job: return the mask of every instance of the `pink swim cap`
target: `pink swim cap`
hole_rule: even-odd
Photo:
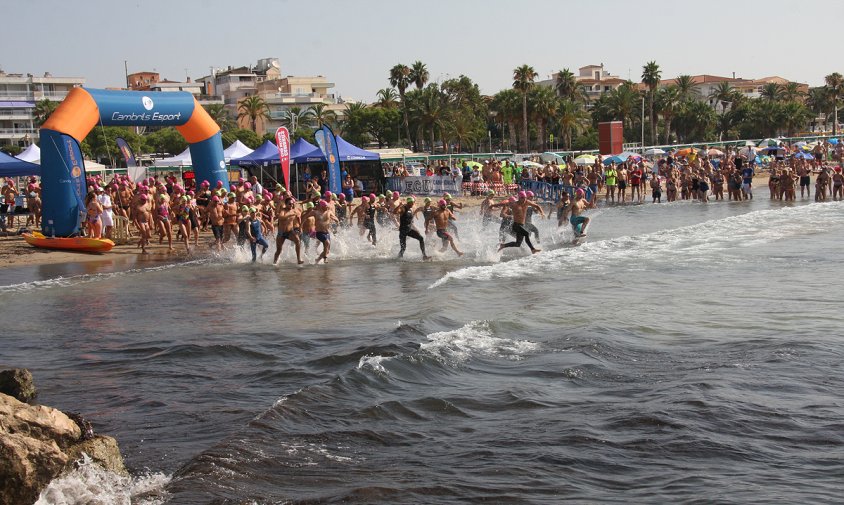
[[[340,193],[338,196],[338,199],[341,201],[345,201],[346,197],[344,193]]]
[[[518,199],[527,198],[527,195],[525,191],[520,191],[518,194]]]
[[[319,207],[323,209],[327,208],[328,206],[328,202],[325,200],[320,200],[319,203]]]
[[[324,194],[325,199],[327,200],[331,199],[332,195],[332,192],[330,191],[326,191]]]
[[[231,186],[230,184],[230,191],[235,192],[237,188],[236,189],[236,185],[232,184]]]
[[[514,196],[510,196],[512,197],[509,197],[508,201],[512,203],[517,201],[517,198]]]
[[[203,180],[201,184],[202,187],[209,187],[210,185],[209,181],[205,180]]]
[[[374,201],[375,199],[376,201],[376,195],[373,193],[372,192],[369,196],[369,199]]]
[[[361,198],[362,202],[367,203],[369,200],[370,199],[366,196],[362,196]]]
[[[527,191],[527,197],[533,197],[536,195],[531,191]]]
[[[441,199],[438,201],[438,205],[442,207],[443,207],[447,206],[447,202],[445,199]]]
[[[392,194],[393,198],[398,198],[400,195],[401,194],[397,191],[394,191]]]
[[[218,180],[216,186],[219,188],[223,187],[223,182],[220,180]]]
[[[220,200],[220,198],[216,195],[212,197],[211,201],[214,202],[219,202]]]
[[[578,195],[585,196],[585,192],[582,188],[578,188],[576,191],[577,196]]]
[[[145,201],[149,198],[145,195],[143,194],[142,195],[141,194],[139,198],[141,201]]]
[[[246,190],[250,190],[252,186],[251,187],[251,183],[247,182],[245,182],[244,185],[243,185]]]

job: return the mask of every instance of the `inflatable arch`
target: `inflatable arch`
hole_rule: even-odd
[[[220,130],[218,126],[189,92],[149,92],[74,88],[43,125],[40,131],[42,178],[42,230],[46,236],[68,237],[78,233],[87,189],[83,158],[79,144],[96,125],[113,126],[175,126],[189,144],[193,165],[197,180],[207,180],[214,186],[218,180],[228,187]]]

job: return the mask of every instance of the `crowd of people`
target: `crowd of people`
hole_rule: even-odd
[[[187,253],[199,245],[200,232],[211,230],[210,247],[217,252],[231,246],[250,248],[254,262],[269,249],[268,237],[276,237],[275,263],[279,261],[285,242],[292,242],[298,263],[303,263],[302,247],[322,247],[316,262],[329,262],[332,234],[342,228],[357,229],[360,239],[376,246],[381,228],[397,229],[401,256],[405,254],[407,238],[418,240],[423,259],[429,259],[425,241],[438,237],[442,253],[450,249],[459,256],[464,255],[458,244],[457,220],[463,206],[447,193],[440,198],[421,198],[394,192],[362,195],[354,180],[344,173],[343,192],[335,194],[325,190],[327,174],[307,179],[305,197],[300,200],[280,184],[265,189],[255,176],[224,187],[222,182],[179,180],[175,175],[150,177],[134,183],[125,175],[87,177],[83,235],[94,238],[111,238],[117,225],[123,227],[122,236],[135,236],[137,246],[144,254],[155,237],[173,251],[174,241],[182,243]],[[532,253],[540,252],[531,239],[539,242],[539,230],[532,221],[535,214],[556,218],[558,228],[570,224],[576,241],[585,236],[590,221],[585,212],[601,203],[643,203],[649,198],[654,203],[682,200],[712,201],[753,199],[754,176],[760,168],[753,152],[728,152],[710,157],[705,150],[690,150],[681,156],[666,155],[653,160],[632,156],[621,162],[606,162],[599,156],[590,164],[582,165],[571,159],[520,166],[507,160],[486,160],[480,164],[455,163],[452,167],[441,161],[440,174],[488,184],[479,207],[482,228],[497,224],[499,250],[526,244]],[[768,184],[771,199],[794,200],[799,186],[801,199],[813,197],[817,201],[844,199],[844,175],[832,158],[841,156],[841,147],[808,159],[786,155],[772,160],[765,168],[769,171]],[[5,210],[13,205],[22,192],[28,203],[27,227],[41,227],[41,186],[33,176],[19,189],[11,178],[0,189]],[[539,201],[529,188],[538,182],[563,188],[556,202]],[[525,186],[513,194],[500,194],[493,185],[511,183]],[[401,174],[404,167],[400,164],[389,169]],[[419,229],[414,226],[419,215],[422,223]]]

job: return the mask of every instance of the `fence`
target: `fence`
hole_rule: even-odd
[[[573,199],[575,191],[579,188],[573,186],[558,184],[553,184],[531,180],[522,180],[520,183],[522,189],[526,191],[531,191],[535,194],[536,198],[546,201],[558,202],[561,198],[562,193],[565,192]],[[590,187],[583,187],[586,199],[591,200],[593,193]]]

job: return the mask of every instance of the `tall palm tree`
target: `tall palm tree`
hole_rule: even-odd
[[[676,85],[670,85],[660,89],[656,98],[657,106],[664,119],[665,125],[665,143],[669,145],[671,136],[671,121],[676,113],[681,101],[679,95],[679,91]]]
[[[291,131],[291,135],[300,128],[306,128],[311,126],[312,112],[310,108],[304,110],[300,107],[292,107],[281,112],[281,117],[280,121],[282,125],[286,127]]]
[[[760,98],[767,101],[780,101],[782,94],[782,90],[780,84],[772,82],[768,82],[763,86],[760,94]]]
[[[525,64],[514,69],[513,74],[513,83],[512,87],[522,93],[523,107],[523,149],[529,150],[528,134],[527,95],[528,91],[533,87],[535,79],[538,77],[538,74],[532,66]]]
[[[397,106],[397,98],[399,97],[395,89],[391,88],[385,88],[377,91],[377,98],[376,105],[383,108],[391,109]]]
[[[317,122],[317,128],[321,128],[325,124],[333,125],[337,121],[337,116],[335,112],[328,109],[326,105],[320,103],[309,108],[310,119]]]
[[[695,88],[695,84],[691,75],[680,75],[673,81],[677,87],[679,96],[682,101],[690,100],[698,95],[699,91]]]
[[[508,146],[511,150],[516,144],[516,125],[521,115],[521,100],[520,93],[513,89],[506,89],[497,93],[490,102],[490,110],[495,112],[495,119],[499,121],[502,125],[502,129],[506,128],[508,135]]]
[[[642,79],[642,83],[648,86],[649,104],[649,111],[651,135],[651,140],[652,144],[656,144],[656,119],[654,109],[654,105],[655,93],[661,78],[661,72],[658,64],[654,61],[651,61],[643,66]]]
[[[722,114],[726,114],[728,104],[733,103],[734,93],[734,89],[728,81],[723,81],[718,84],[710,94],[708,98],[720,103],[722,107]]]
[[[555,88],[560,97],[566,99],[573,101],[582,101],[585,97],[582,88],[578,83],[575,75],[567,67],[558,72],[556,79]]]
[[[33,113],[34,115],[36,125],[41,126],[55,110],[58,107],[59,103],[48,99],[42,99],[36,103]]]
[[[429,73],[426,66],[423,62],[417,60],[417,61],[413,63],[410,69],[411,70],[410,77],[410,81],[414,83],[418,89],[422,89],[429,80]]]
[[[209,104],[203,106],[206,111],[209,115],[217,124],[223,132],[230,130],[235,126],[230,116],[229,111],[223,104]]]
[[[825,77],[825,86],[827,90],[828,96],[833,105],[833,135],[837,135],[838,119],[838,102],[844,93],[844,77],[839,72],[835,72]]]
[[[571,150],[573,133],[579,134],[584,131],[589,120],[589,115],[580,104],[569,99],[561,99],[558,105],[556,119],[561,131],[562,136],[567,150]]]
[[[610,113],[615,118],[621,121],[625,127],[629,119],[631,127],[633,125],[635,112],[639,107],[641,101],[641,97],[637,89],[636,84],[630,81],[626,81],[622,85],[606,94]]]
[[[438,85],[432,84],[419,91],[419,99],[414,101],[411,111],[414,120],[418,122],[423,131],[429,133],[430,150],[431,154],[435,154],[435,133],[438,129],[441,134],[448,128],[448,117],[449,113],[445,99],[445,94],[440,91]]]
[[[252,131],[257,133],[257,125],[259,120],[270,120],[269,109],[265,101],[260,97],[255,95],[245,97],[239,102],[238,109],[238,119],[248,118],[249,119]]]
[[[806,125],[812,118],[812,113],[804,104],[796,101],[790,101],[785,103],[781,104],[781,116],[780,121],[782,128],[784,128],[788,136],[792,136]]]
[[[546,133],[548,122],[556,116],[559,104],[559,100],[555,92],[552,88],[544,86],[533,87],[529,95],[529,100],[534,118],[538,126],[539,138],[539,146],[541,150],[545,151],[548,140],[546,137]]]
[[[390,85],[397,89],[402,103],[404,124],[408,140],[411,141],[409,126],[408,110],[405,98],[405,93],[410,83],[411,69],[407,66],[402,64],[398,64],[390,69],[389,76]],[[415,151],[416,147],[414,144],[413,148]]]
[[[798,83],[794,82],[789,82],[781,87],[781,96],[782,100],[790,102],[793,101],[802,101],[806,95],[803,91],[800,90]]]

